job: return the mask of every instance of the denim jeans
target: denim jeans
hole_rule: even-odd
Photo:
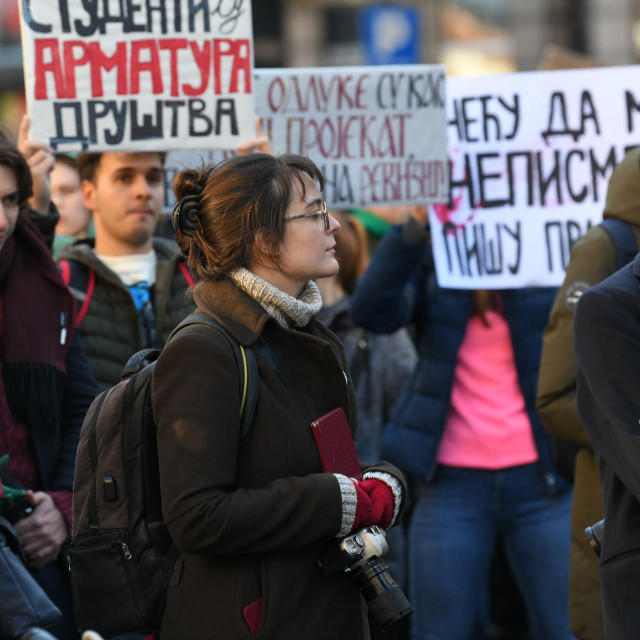
[[[415,612],[412,618],[412,640],[469,640],[478,608],[486,597],[488,575],[497,534],[502,533],[509,564],[526,606],[532,638],[536,640],[571,640],[568,616],[568,587],[570,532],[571,490],[556,496],[549,496],[536,463],[496,471],[439,466],[431,482],[423,487],[417,500],[409,529],[409,593]]]

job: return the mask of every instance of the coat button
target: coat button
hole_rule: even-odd
[[[555,474],[551,472],[545,472],[543,475],[543,479],[545,483],[548,487],[553,487],[557,483],[557,479]]]

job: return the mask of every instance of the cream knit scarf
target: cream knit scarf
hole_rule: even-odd
[[[313,315],[319,312],[322,306],[322,298],[315,281],[309,280],[298,298],[289,295],[243,267],[230,272],[230,275],[235,284],[253,298],[284,328],[288,328],[292,323],[298,327],[306,326]]]

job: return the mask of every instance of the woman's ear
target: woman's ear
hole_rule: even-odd
[[[259,265],[272,267],[277,266],[279,255],[279,250],[276,244],[263,229],[256,231],[254,238],[252,250],[252,262]]]

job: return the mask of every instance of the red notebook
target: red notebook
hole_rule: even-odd
[[[361,470],[346,414],[343,409],[339,407],[317,419],[311,423],[312,431],[325,473],[339,473],[351,478],[361,479]]]

